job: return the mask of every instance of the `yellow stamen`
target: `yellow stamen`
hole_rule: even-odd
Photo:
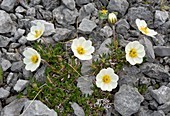
[[[103,15],[106,15],[108,11],[104,9],[102,9],[101,12]]]
[[[42,34],[42,30],[35,30],[35,38],[37,38]]]
[[[109,83],[111,82],[111,77],[108,75],[104,75],[102,79],[104,83],[108,84]]]
[[[134,48],[132,48],[129,53],[129,56],[133,58],[137,57],[138,53],[137,55],[137,50]]]
[[[37,55],[33,55],[31,58],[32,63],[36,64],[38,61],[38,56]]]
[[[142,27],[144,26],[140,27],[140,29],[144,34],[148,34],[149,32],[149,31],[148,27]]]
[[[83,47],[79,46],[78,48],[77,46],[77,52],[81,55],[85,54],[86,51],[85,51]]]

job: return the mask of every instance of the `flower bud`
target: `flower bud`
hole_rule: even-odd
[[[115,13],[109,13],[108,18],[108,20],[111,24],[115,24],[117,20],[117,15],[116,17]]]

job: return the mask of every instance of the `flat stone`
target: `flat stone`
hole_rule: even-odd
[[[15,10],[15,12],[20,13],[25,13],[26,11],[26,9],[21,6],[18,6]]]
[[[79,11],[78,21],[80,22],[83,20],[81,19],[87,18],[85,19],[90,19],[90,16],[96,12],[97,12],[99,11],[95,8],[95,4],[93,3],[88,3],[88,4],[81,7]]]
[[[13,11],[14,7],[17,2],[16,0],[3,0],[1,4],[1,8],[5,10],[6,11]]]
[[[46,10],[52,10],[59,6],[60,2],[60,0],[42,0],[42,3]]]
[[[132,7],[128,9],[128,12],[126,18],[127,20],[133,28],[137,29],[137,27],[135,21],[137,18],[145,20],[148,25],[149,26],[153,24],[153,14],[148,8],[144,7],[140,7],[142,6],[138,7]]]
[[[24,65],[23,61],[19,61],[17,62],[13,62],[11,67],[11,71],[16,72],[21,72]]]
[[[83,19],[78,28],[79,31],[87,34],[90,34],[93,30],[94,29],[97,27],[96,23],[92,21],[87,19]]]
[[[170,102],[170,88],[163,85],[163,87],[162,85],[159,89],[153,90],[150,91],[152,96],[159,104],[163,104],[167,102]]]
[[[165,116],[164,112],[161,110],[157,111],[155,111],[150,115],[153,116]]]
[[[90,75],[92,72],[92,67],[91,69],[92,61],[93,60],[88,60],[86,61],[82,61],[81,64],[82,62],[81,70],[81,74],[84,75]]]
[[[86,4],[90,3],[90,0],[75,0],[77,5],[81,6]]]
[[[1,112],[1,116],[19,116],[21,111],[23,108],[25,104],[25,102],[28,100],[25,98],[20,98],[22,99],[17,99],[12,102],[4,107]]]
[[[65,6],[71,10],[74,10],[75,8],[75,1],[73,0],[62,0],[62,2]]]
[[[166,71],[162,65],[151,63],[145,63],[141,65],[140,68],[142,73],[143,73],[150,78],[152,78],[160,80],[165,79],[169,79],[170,75],[168,72],[169,71]]]
[[[97,51],[97,54],[100,55],[104,54],[109,55],[107,54],[111,53],[111,51],[106,45],[110,44],[112,42],[112,38],[109,38],[107,39],[102,43]]]
[[[10,41],[10,38],[0,35],[0,47],[6,47]]]
[[[56,28],[55,35],[53,37],[55,41],[62,41],[66,39],[68,39],[72,32],[73,31],[66,28]]]
[[[85,116],[85,113],[83,109],[82,110],[82,106],[81,108],[77,103],[73,102],[74,103],[70,103],[72,108],[74,109],[74,114],[78,116]]]
[[[107,36],[107,38],[113,35],[113,31],[111,27],[109,26],[105,26],[101,29],[101,33],[103,33],[106,38]]]
[[[25,105],[24,110],[25,112],[20,115],[25,116],[57,116],[57,113],[52,109],[50,109],[44,104],[40,101],[36,100],[32,101],[33,100],[30,100],[26,102]],[[31,106],[30,104],[31,102]],[[27,108],[28,106],[28,110]]]
[[[24,89],[25,89],[26,85],[27,86],[29,82],[30,81],[26,80],[19,79],[15,85],[14,88],[15,91],[20,92]]]
[[[114,12],[118,12],[118,13],[122,15],[120,16],[124,16],[124,15],[126,12],[129,6],[129,2],[128,4],[127,0],[110,0],[109,5],[108,3],[107,9],[111,12],[116,11]]]
[[[53,13],[53,18],[57,20],[56,21],[60,24],[64,26],[68,25],[73,24],[76,22],[76,18],[77,18],[79,14],[78,15],[78,10],[76,8],[73,10],[71,10],[62,5],[54,9],[52,13]]]
[[[22,36],[18,41],[20,44],[25,45],[27,42],[27,38],[24,36]]]
[[[14,27],[13,23],[14,24],[9,14],[2,10],[0,10],[0,33],[6,33],[13,32]]]
[[[162,110],[166,115],[169,111],[170,113],[170,101],[168,102],[167,102],[162,105],[158,107],[158,110]]]
[[[11,93],[3,88],[0,88],[0,94],[1,92],[0,96],[0,100],[1,99],[7,98],[10,94]]]
[[[43,34],[44,36],[48,36],[54,34],[55,32],[54,24],[52,23],[50,23],[44,20],[35,20],[30,22],[32,23],[30,24],[34,25],[38,22],[40,22],[44,24],[45,26],[45,30]]]
[[[130,27],[129,23],[125,20],[127,19],[120,19],[116,24],[116,32],[120,34],[125,35],[127,34]]]
[[[144,45],[147,59],[147,61],[152,62],[154,61],[155,57],[154,48],[152,43],[149,38],[147,38],[143,36],[141,40],[140,38],[140,43]]]
[[[154,51],[157,57],[158,56],[162,57],[169,56],[170,56],[170,47],[168,46],[154,46]]]
[[[7,60],[3,58],[1,59],[0,60],[0,64],[2,67],[3,71],[5,71],[10,68],[12,64],[11,65],[10,61]]]
[[[53,19],[52,14],[53,13],[47,10],[39,9],[40,15],[43,19],[47,21],[51,21]]]
[[[155,14],[154,26],[157,27],[165,23],[169,16],[168,12],[164,11],[157,10],[156,9]]]
[[[39,69],[38,69],[34,76],[37,81],[40,82],[45,82],[46,78],[45,72],[46,68],[46,66],[44,65]]]
[[[119,90],[114,96],[114,104],[115,110],[119,112],[122,116],[131,116],[132,114],[137,113],[140,107],[141,102],[144,100],[143,96],[141,95],[140,94],[137,89],[138,88],[133,88],[132,86],[126,85],[122,85]]]

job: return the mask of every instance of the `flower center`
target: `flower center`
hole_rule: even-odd
[[[104,83],[108,84],[109,82],[110,84],[111,79],[109,75],[104,75],[102,79]]]
[[[32,63],[36,64],[38,61],[38,56],[37,55],[33,55],[31,58]]]
[[[108,11],[104,9],[102,9],[101,12],[103,15],[106,15]]]
[[[137,57],[137,50],[134,48],[132,48],[129,53],[129,56],[133,58]]]
[[[144,26],[140,27],[140,30],[146,34],[148,34],[148,27],[142,27]]]
[[[42,34],[42,30],[35,30],[35,37],[37,38]]]
[[[77,49],[77,52],[81,55],[85,54],[86,51],[85,51],[83,47],[79,46]]]

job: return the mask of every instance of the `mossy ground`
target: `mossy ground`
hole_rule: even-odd
[[[70,102],[75,102],[81,106],[84,110],[87,116],[91,115],[95,116],[104,115],[104,107],[102,106],[96,106],[97,99],[102,99],[106,98],[111,100],[112,96],[114,95],[109,92],[104,92],[95,86],[91,89],[93,89],[93,94],[88,96],[83,95],[80,90],[77,86],[77,81],[76,81],[80,76],[81,72],[80,71],[81,66],[80,62],[78,62],[70,51],[72,51],[67,49],[66,50],[65,43],[58,43],[54,46],[48,46],[42,45],[38,43],[35,43],[34,47],[40,54],[42,58],[47,64],[48,61],[48,66],[46,69],[45,73],[47,78],[45,83],[41,83],[35,80],[31,79],[31,81],[30,85],[27,89],[27,96],[23,96],[21,97],[26,97],[30,99],[34,99],[36,95],[36,99],[41,101],[47,105],[48,107],[53,109],[60,115],[71,115],[73,114],[73,110],[70,104]],[[104,55],[100,56],[101,60],[93,61],[92,66],[93,71],[92,72],[93,75],[96,75],[102,68],[111,67],[116,70],[114,71],[118,73],[122,66],[125,62],[125,55],[123,51],[117,46],[116,48],[114,43],[114,42],[111,44],[107,46],[112,50],[112,53],[108,55]],[[94,84],[95,85],[95,81]]]

